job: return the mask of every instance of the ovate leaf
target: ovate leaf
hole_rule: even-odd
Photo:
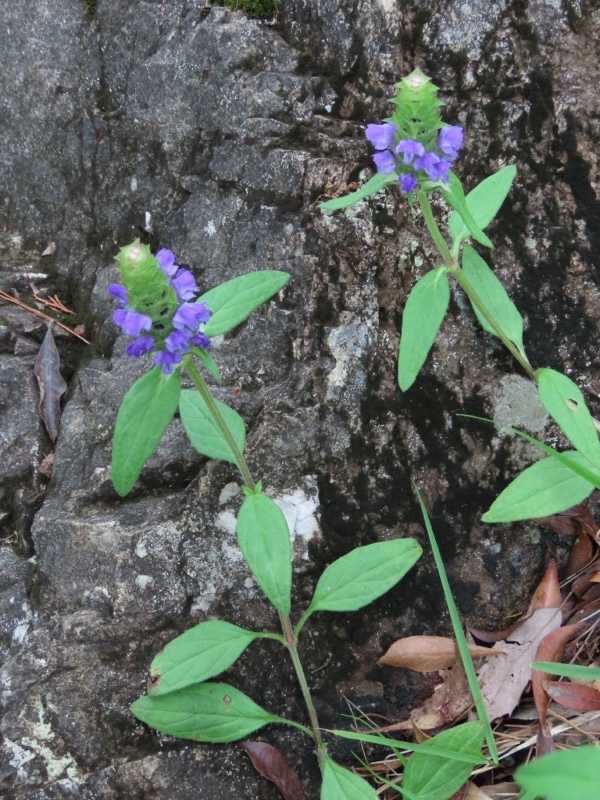
[[[543,368],[536,371],[536,376],[541,403],[563,431],[576,449],[582,454],[588,458],[592,465],[600,468],[600,443],[592,417],[586,405],[583,395],[576,384],[565,375],[551,369]]]
[[[461,182],[455,174],[449,171],[449,182],[439,188],[445,200],[460,216],[470,235],[481,244],[492,249],[492,244],[488,237],[481,229],[466,200]]]
[[[416,562],[422,553],[420,545],[413,538],[405,538],[375,543],[357,548],[334,562],[325,569],[318,582],[311,603],[304,616],[317,611],[353,611],[366,605],[386,592],[400,580]]]
[[[516,779],[522,788],[548,800],[598,800],[598,777],[600,773],[600,746],[582,745],[568,750],[563,750],[546,755],[518,768],[515,774]]]
[[[474,290],[506,337],[516,345],[523,356],[525,356],[523,344],[523,319],[501,283],[486,263],[473,248],[467,245],[463,250],[462,265],[463,271]],[[482,314],[471,298],[470,299],[475,313],[481,325],[488,333],[497,336],[498,334]]]
[[[450,295],[449,284],[445,268],[439,268],[429,272],[414,285],[406,302],[403,314],[398,363],[398,382],[401,390],[406,391],[414,382],[434,342],[448,307]]]
[[[326,756],[324,763],[323,778],[320,800],[377,800],[377,795],[374,789],[362,778],[349,770],[342,767]]]
[[[289,614],[291,605],[291,584],[292,578],[290,533],[285,517],[277,504],[267,496],[259,492],[247,496],[239,512],[236,531],[239,545],[243,555],[254,577],[264,593],[276,609],[284,614]]]
[[[252,641],[261,638],[262,634],[249,631],[221,620],[209,620],[199,624],[172,640],[153,660],[150,671],[149,694],[158,696],[167,694],[214,677],[232,665]]]
[[[163,434],[177,409],[180,391],[180,373],[177,369],[170,375],[164,375],[160,367],[156,366],[133,384],[127,393],[119,409],[113,437],[112,462],[112,479],[115,489],[119,495],[124,496],[131,490],[146,462],[155,451]]]
[[[380,191],[386,185],[398,182],[398,176],[394,173],[377,173],[373,176],[358,190],[352,193],[322,203],[318,206],[323,211],[336,211],[350,206]]]
[[[422,743],[420,749],[409,758],[403,774],[403,787],[421,800],[448,800],[464,785],[472,771],[471,765],[446,757],[427,752],[428,747],[434,747],[438,752],[442,749],[447,749],[449,753],[469,754],[485,762],[481,751],[484,735],[484,727],[482,722],[468,722],[438,734],[431,739]]]
[[[196,302],[203,302],[212,311],[212,315],[208,323],[204,326],[203,331],[207,336],[212,337],[225,333],[238,325],[248,317],[254,310],[280,290],[289,280],[289,274],[281,271],[271,270],[265,270],[251,273],[232,279],[210,290],[198,298]]]
[[[130,710],[135,717],[158,731],[173,736],[200,742],[223,743],[235,741],[248,735],[266,724],[286,721],[269,713],[233,686],[223,683],[201,683],[172,693],[157,697],[145,696],[131,704]]]
[[[494,219],[508,193],[516,175],[516,168],[513,164],[503,168],[480,183],[466,196],[466,205],[477,225],[483,230]],[[457,255],[460,243],[471,235],[468,227],[458,212],[454,211],[450,216],[449,229],[453,242],[453,253]]]
[[[547,516],[561,512],[583,501],[596,487],[572,470],[563,462],[551,456],[534,464],[526,469],[502,492],[482,518],[483,522],[508,522]],[[576,451],[569,451],[562,454],[575,464],[589,464],[586,458]]]
[[[179,407],[182,424],[192,444],[198,451],[207,457],[237,463],[231,447],[214,420],[205,401],[196,390],[182,390],[179,401]],[[243,453],[245,442],[245,428],[244,421],[238,413],[225,404],[213,398],[216,405],[229,429],[240,452]]]

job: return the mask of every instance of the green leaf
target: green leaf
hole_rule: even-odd
[[[398,382],[402,391],[406,391],[414,382],[434,342],[448,307],[450,295],[449,284],[445,268],[442,267],[429,272],[414,285],[407,299],[403,314],[398,363]]]
[[[150,671],[149,694],[155,696],[163,695],[212,678],[232,665],[253,640],[263,637],[263,634],[249,631],[221,620],[209,620],[199,624],[172,640],[153,660]]]
[[[234,687],[224,683],[202,683],[159,697],[145,696],[140,698],[129,707],[135,717],[158,731],[173,736],[200,742],[225,743],[239,740],[267,724],[287,721],[272,715],[256,704],[248,697]]]
[[[328,757],[324,758],[323,779],[320,800],[377,800],[377,795],[373,787],[362,778],[349,770],[342,767]]]
[[[231,447],[217,426],[204,399],[196,390],[182,390],[179,401],[179,407],[182,424],[193,446],[201,453],[210,458],[237,463]],[[239,450],[243,453],[245,442],[245,426],[242,418],[237,412],[225,404],[213,398],[230,431]]]
[[[289,614],[291,606],[291,584],[292,578],[290,533],[285,517],[277,504],[266,495],[258,493],[246,497],[240,510],[237,523],[237,538],[242,553],[251,571],[262,590],[274,607],[283,614]]]
[[[473,215],[466,201],[463,188],[460,181],[454,173],[450,171],[448,184],[441,184],[439,188],[445,200],[455,211],[459,213],[471,236],[481,244],[492,249],[492,243],[486,235],[481,229]]]
[[[536,669],[550,674],[572,678],[576,680],[600,680],[600,668],[596,667],[557,663],[551,662],[540,662],[536,661],[531,664],[532,669]]]
[[[212,315],[208,323],[204,326],[203,331],[207,336],[212,337],[228,332],[245,320],[254,310],[280,290],[289,280],[289,274],[281,271],[265,270],[251,273],[232,279],[210,290],[198,298],[196,302],[203,302],[212,311]]]
[[[221,383],[221,378],[219,370],[212,356],[206,351],[201,348],[192,347],[191,351],[201,362],[209,373],[220,386]]]
[[[389,747],[393,752],[407,750],[416,752],[420,751],[424,744],[417,744],[387,737],[381,735],[334,729],[326,731],[341,738],[373,744],[378,746]],[[443,747],[438,747],[433,740],[426,740],[431,743],[427,748],[427,753],[458,761],[471,765],[477,765],[487,762],[480,752],[477,756],[466,752],[456,751],[450,751]]]
[[[566,376],[552,369],[544,368],[536,371],[539,394],[541,403],[556,422],[577,450],[585,456],[595,466],[600,468],[600,443],[592,417],[586,405],[584,397],[577,385]]]
[[[544,797],[548,800],[597,800],[599,794],[600,758],[600,747],[591,745],[583,745],[567,750],[563,750],[546,755],[518,768],[515,774],[516,781],[525,789]]]
[[[484,725],[480,722],[468,722],[438,734],[431,739],[422,743],[420,749],[409,758],[403,774],[403,787],[421,800],[446,800],[456,793],[469,778],[472,770],[471,765],[428,752],[428,747],[434,747],[438,750],[447,749],[449,753],[467,753],[484,760],[481,750],[484,734]]]
[[[483,230],[493,220],[505,199],[510,189],[516,175],[516,168],[513,164],[501,169],[478,184],[466,197],[466,205],[476,224]],[[457,255],[461,243],[472,234],[457,210],[450,215],[449,229],[453,243],[453,254]]]
[[[321,203],[318,207],[323,211],[336,211],[350,206],[380,191],[386,185],[398,182],[398,175],[394,172],[392,173],[377,173],[373,176],[358,190],[350,194]]]
[[[112,479],[115,489],[120,496],[125,496],[134,485],[144,465],[156,449],[164,432],[176,411],[180,392],[180,375],[178,369],[168,376],[163,374],[160,366],[156,366],[133,384],[125,396],[118,412],[113,438],[112,459]]]
[[[549,457],[535,463],[526,469],[510,483],[494,502],[490,508],[482,517],[483,522],[509,522],[546,516],[561,512],[583,501],[593,490],[595,486],[583,478],[556,458]],[[574,464],[589,464],[586,458],[578,451],[568,451],[563,454]]]
[[[366,605],[386,592],[400,580],[416,562],[422,553],[420,545],[413,538],[404,538],[375,543],[357,548],[334,562],[325,569],[318,582],[311,603],[304,616],[319,611],[353,611]]]
[[[522,355],[526,358],[523,345],[523,319],[501,283],[486,263],[473,248],[467,245],[463,248],[462,263],[463,271],[475,291],[505,335],[509,339],[517,346]],[[471,298],[470,299],[475,313],[481,325],[488,333],[497,336],[496,332],[483,316]]]

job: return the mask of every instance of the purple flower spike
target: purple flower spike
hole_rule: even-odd
[[[454,159],[457,157],[463,141],[463,128],[459,126],[446,126],[440,130],[437,143],[440,151]]]
[[[120,326],[125,334],[136,337],[140,334],[142,330],[150,330],[152,326],[152,321],[150,317],[144,314],[128,309],[116,309],[113,314],[113,318],[116,324]]]
[[[173,252],[167,249],[163,248],[156,253],[156,257],[159,266],[166,276],[170,278],[176,274],[179,268],[175,263],[175,256]]]
[[[373,160],[379,173],[391,173],[397,168],[397,162],[395,156],[388,150],[383,150],[385,151],[375,153],[373,156]]]
[[[401,140],[396,147],[396,153],[403,153],[403,163],[407,165],[412,163],[415,156],[419,157],[424,155],[425,151],[423,146],[419,141],[407,139],[408,140]]]
[[[391,123],[383,123],[381,124],[371,124],[367,125],[365,132],[367,138],[376,150],[381,150],[392,149],[394,144],[394,138],[397,132],[396,126]]]
[[[154,338],[151,336],[142,336],[126,347],[126,355],[136,357],[140,357],[151,351],[154,346]]]
[[[417,188],[418,184],[417,180],[411,172],[407,174],[403,175],[399,178],[400,184],[402,189],[407,193]]]
[[[171,280],[171,285],[175,290],[179,300],[191,300],[195,295],[198,289],[193,276],[191,272],[182,268],[177,271],[176,277]]]
[[[128,302],[128,297],[127,290],[122,285],[115,283],[111,283],[108,288],[108,294],[117,299],[122,306],[125,306]]]
[[[171,374],[175,365],[181,363],[182,359],[182,355],[178,352],[173,352],[166,350],[157,352],[154,358],[154,363],[158,365],[162,365],[162,370],[163,374]]]

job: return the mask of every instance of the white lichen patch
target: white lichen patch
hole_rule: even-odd
[[[305,487],[294,490],[289,493],[282,495],[273,498],[284,514],[289,528],[295,558],[307,562],[309,558],[308,549],[308,544],[316,536],[320,536],[320,527],[317,515],[319,506],[318,493],[315,476],[309,476]]]
[[[19,611],[12,609],[10,611],[14,625],[11,636],[13,641],[18,644],[23,644],[30,629],[32,618],[32,613],[28,602],[21,602]],[[16,599],[14,596],[9,599],[9,605],[16,605]]]
[[[37,712],[38,721],[31,724],[31,736],[23,736],[18,743],[7,738],[4,743],[11,754],[10,764],[16,772],[18,780],[27,780],[27,773],[24,766],[36,757],[42,759],[49,781],[55,781],[60,778],[67,778],[78,786],[82,781],[75,759],[69,754],[60,756],[56,754],[50,745],[56,738],[50,723],[46,722],[44,708],[40,698],[34,700],[34,707]]]
[[[350,376],[357,372],[362,374],[364,370],[361,364],[362,358],[370,344],[371,336],[371,331],[364,321],[358,320],[334,329],[330,332],[327,341],[331,354],[335,360],[335,366],[328,375],[328,387],[326,395],[326,400],[338,400],[343,389],[348,387]]]
[[[135,585],[139,588],[143,590],[147,588],[153,581],[153,577],[148,575],[138,575],[135,579]]]

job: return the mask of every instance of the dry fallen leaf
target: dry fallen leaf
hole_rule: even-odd
[[[52,241],[48,245],[41,254],[43,256],[53,255],[56,251],[56,243]]]
[[[578,683],[550,681],[545,680],[540,683],[552,700],[569,709],[584,713],[589,711],[600,710],[600,693],[597,689]]]
[[[482,685],[482,694],[491,720],[510,714],[518,704],[522,694],[531,679],[530,663],[535,659],[540,642],[549,633],[561,626],[561,611],[557,608],[539,608],[517,626],[512,632],[509,639],[495,644],[494,648],[504,653],[504,658],[487,661],[477,673]]]
[[[57,438],[61,414],[60,399],[67,389],[67,385],[60,373],[60,358],[55,344],[51,325],[49,325],[34,365],[34,372],[38,382],[40,394],[39,411],[51,441],[55,442]]]
[[[243,741],[238,744],[249,756],[256,770],[267,779],[274,783],[285,800],[304,800],[305,796],[301,782],[298,776],[277,748],[267,743],[255,741]]]
[[[454,639],[436,636],[410,636],[395,641],[377,663],[381,665],[406,668],[419,672],[432,672],[448,668],[461,661]],[[480,658],[498,654],[492,648],[469,645],[469,649],[473,658]]]

